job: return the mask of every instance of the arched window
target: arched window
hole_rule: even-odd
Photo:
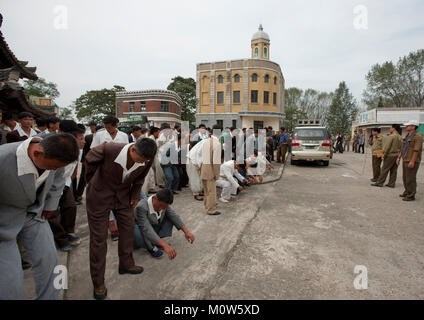
[[[268,51],[267,47],[264,47],[264,55],[263,53],[264,58],[267,58],[268,56]]]
[[[234,81],[235,83],[239,83],[240,81],[240,75],[238,74],[237,73],[234,77]]]
[[[218,77],[218,83],[222,84],[223,82],[223,77],[224,76],[220,75]]]
[[[255,47],[254,52],[254,57],[257,58],[259,53],[258,54],[258,49],[259,48]]]
[[[264,82],[267,83],[269,83],[269,76],[267,73],[264,78]]]
[[[258,76],[255,72],[253,75],[252,73],[252,82],[257,82]]]
[[[278,84],[277,83],[277,78],[278,77],[274,76],[274,85]]]

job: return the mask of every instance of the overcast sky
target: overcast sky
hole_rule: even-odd
[[[287,1],[173,0],[139,1],[83,0],[0,0],[0,10],[4,18],[2,31],[11,49],[20,60],[29,60],[29,66],[37,66],[37,75],[57,84],[61,95],[56,102],[63,108],[88,90],[110,88],[115,84],[123,85],[127,90],[165,89],[173,76],[196,77],[196,63],[249,58],[251,53],[250,44],[251,38],[261,22],[271,41],[270,58],[281,66],[287,87],[311,88],[322,91],[333,91],[341,81],[345,81],[359,103],[366,85],[365,76],[373,64],[391,60],[397,61],[399,57],[424,47],[424,0],[324,1]],[[358,5],[364,5],[368,12],[368,29],[354,28],[360,23],[365,27],[362,9],[354,13]],[[67,29],[59,28],[65,26],[63,5],[67,10]]]

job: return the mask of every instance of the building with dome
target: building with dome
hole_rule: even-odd
[[[203,63],[198,63],[196,67],[196,90],[197,102],[196,125],[203,124],[210,128],[217,123],[223,127],[252,128],[258,129],[270,126],[276,129],[283,125],[284,117],[284,106],[285,102],[284,95],[285,81],[280,67],[277,63],[270,60],[270,38],[261,25],[258,30],[253,36],[251,42],[251,59],[232,60]]]

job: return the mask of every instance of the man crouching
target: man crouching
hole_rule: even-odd
[[[135,216],[136,224],[134,232],[134,249],[142,248],[146,248],[154,258],[160,258],[164,252],[157,247],[161,247],[168,255],[169,259],[174,259],[176,256],[176,250],[160,238],[172,237],[172,229],[174,226],[179,230],[183,231],[188,242],[193,243],[194,237],[185,226],[181,219],[170,206],[173,202],[173,192],[167,189],[161,189],[157,194],[145,199],[141,200],[135,209]]]

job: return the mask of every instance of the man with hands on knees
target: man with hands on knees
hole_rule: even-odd
[[[167,189],[162,189],[156,194],[139,202],[134,212],[136,223],[134,231],[134,249],[146,248],[154,258],[159,258],[163,255],[163,251],[165,251],[170,259],[174,259],[177,254],[174,248],[161,238],[172,236],[172,230],[174,226],[179,230],[183,231],[188,242],[193,244],[194,238],[175,211],[170,206],[173,202],[173,192]]]

